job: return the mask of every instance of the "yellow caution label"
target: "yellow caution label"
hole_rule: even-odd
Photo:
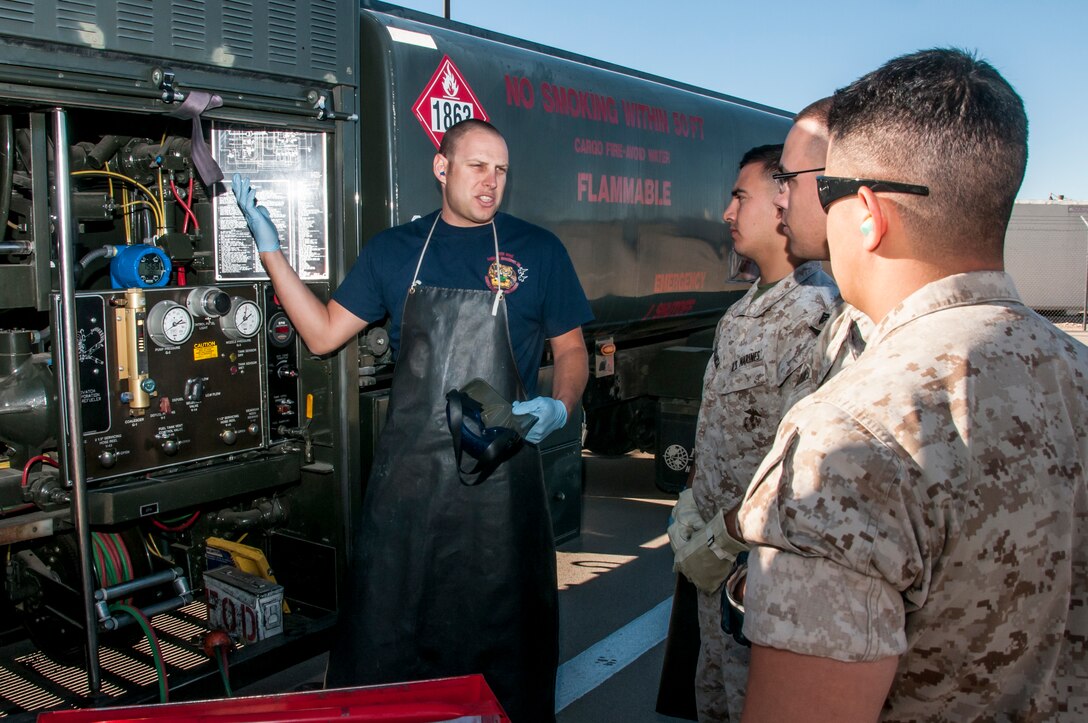
[[[218,354],[217,342],[213,341],[194,343],[193,350],[193,357],[194,361],[198,361],[217,358]]]

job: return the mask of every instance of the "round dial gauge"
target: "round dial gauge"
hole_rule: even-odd
[[[219,318],[223,333],[230,339],[239,340],[252,337],[261,329],[261,313],[259,307],[252,301],[234,296],[229,313]]]
[[[194,322],[190,312],[184,307],[172,301],[161,301],[153,306],[147,317],[146,323],[149,335],[153,342],[161,347],[172,346],[177,346],[187,341],[193,332]]]

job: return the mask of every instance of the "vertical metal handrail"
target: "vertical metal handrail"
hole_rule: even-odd
[[[79,544],[87,651],[88,687],[91,695],[98,695],[101,687],[96,613],[94,596],[95,582],[91,556],[91,540],[83,448],[77,353],[74,267],[78,261],[73,250],[73,233],[71,213],[71,190],[68,161],[68,140],[66,114],[62,107],[53,110],[54,167],[55,197],[54,201],[60,295],[58,314],[61,329],[57,339],[61,347],[58,374],[63,392],[60,406],[64,413],[61,427],[64,431],[68,480],[74,492],[74,516]]]

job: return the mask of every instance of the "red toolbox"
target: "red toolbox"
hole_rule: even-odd
[[[465,676],[384,686],[350,688],[170,704],[45,712],[38,716],[38,723],[86,723],[107,721],[125,723],[148,721],[186,723],[278,723],[322,721],[379,721],[383,723],[510,723],[508,718],[481,675]]]

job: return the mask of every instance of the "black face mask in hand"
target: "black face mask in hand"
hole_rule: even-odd
[[[450,390],[447,394],[446,416],[462,482],[467,485],[479,485],[500,465],[518,452],[524,443],[524,437],[537,421],[533,415],[513,415],[510,402],[505,399],[486,382],[480,379],[475,379],[458,389]],[[464,453],[477,460],[475,466],[469,470],[463,469],[462,460]]]

